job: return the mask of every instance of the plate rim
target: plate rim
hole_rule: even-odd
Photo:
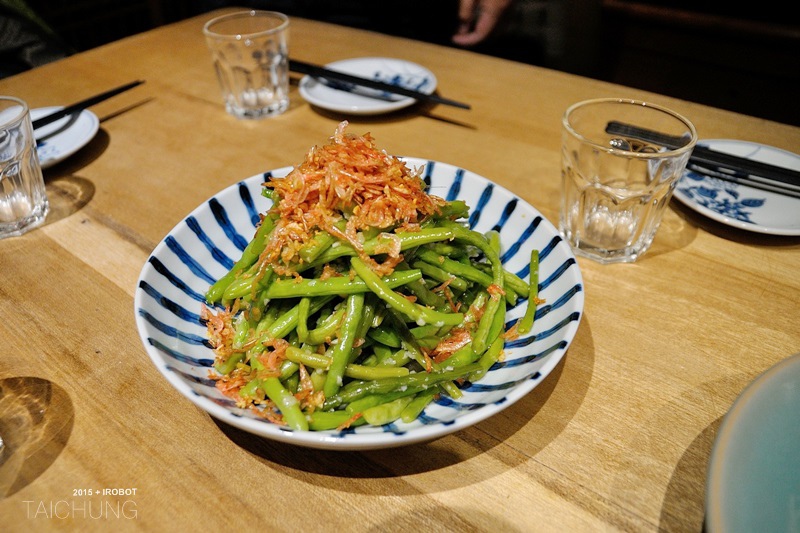
[[[76,121],[82,118],[89,120],[86,134],[70,148],[61,152],[55,157],[42,160],[40,157],[40,166],[43,170],[51,167],[63,161],[76,153],[87,145],[97,134],[99,130],[99,118],[91,110],[82,109]],[[65,106],[47,106],[43,107],[33,108],[30,111],[31,119],[34,120],[40,116],[63,109]],[[70,131],[76,128],[77,124],[72,124],[70,127],[54,136],[56,138],[60,136],[69,134]]]
[[[775,381],[782,377],[781,373],[787,369],[794,373],[800,373],[800,351],[779,361],[766,369],[744,387],[725,414],[714,441],[709,460],[705,486],[705,499],[704,504],[706,516],[705,524],[710,533],[727,531],[730,522],[725,519],[722,508],[726,507],[725,499],[726,487],[720,478],[724,477],[726,458],[731,454],[730,443],[738,432],[741,432],[741,413],[764,399],[765,392],[774,394]]]
[[[347,434],[317,431],[298,432],[276,425],[235,415],[232,411],[193,391],[191,387],[174,372],[168,369],[167,364],[156,348],[150,345],[142,324],[144,320],[140,315],[145,296],[141,284],[150,266],[150,260],[166,247],[166,240],[183,226],[188,219],[204,210],[210,201],[255,179],[263,182],[268,172],[279,177],[281,172],[287,173],[294,167],[288,166],[257,174],[230,184],[207,199],[178,221],[175,225],[154,248],[140,271],[134,296],[134,311],[138,334],[148,356],[159,372],[185,398],[191,401],[194,405],[220,421],[261,437],[303,447],[334,450],[364,450],[383,449],[431,441],[470,427],[504,410],[528,394],[550,375],[553,370],[566,355],[576,336],[585,312],[585,284],[580,267],[573,253],[551,222],[533,206],[506,188],[480,175],[457,166],[425,158],[397,156],[408,163],[447,167],[455,171],[469,172],[473,178],[491,185],[525,206],[547,226],[552,239],[558,239],[557,245],[571,257],[570,272],[570,284],[579,289],[574,293],[577,317],[565,325],[564,341],[566,345],[548,354],[538,371],[539,379],[531,377],[509,389],[500,401],[489,403],[478,409],[473,410],[450,421],[420,426],[402,434],[387,433]],[[390,442],[375,443],[376,438],[389,434]]]
[[[392,102],[381,103],[379,100],[375,100],[375,105],[370,106],[348,105],[339,105],[315,96],[308,87],[312,83],[316,83],[312,76],[304,75],[298,84],[299,94],[310,104],[332,112],[347,113],[355,115],[375,115],[393,112],[413,105],[417,100],[410,97],[403,97]],[[325,68],[341,69],[342,64],[347,64],[358,61],[362,62],[373,61],[390,61],[409,65],[426,72],[433,82],[430,87],[420,91],[431,95],[438,87],[438,80],[434,73],[426,67],[415,62],[400,58],[384,56],[366,56],[342,59],[325,64]],[[353,73],[343,68],[343,72]]]
[[[688,208],[706,217],[731,227],[746,231],[763,234],[785,236],[800,236],[800,226],[793,228],[788,227],[768,226],[739,220],[719,213],[696,202],[680,191],[681,181],[688,179],[686,175],[691,171],[686,169],[675,187],[673,197]],[[783,153],[796,159],[800,162],[800,156],[788,150],[759,142],[736,139],[715,138],[698,141],[698,145],[702,145],[718,143],[731,143],[767,149],[771,151]],[[765,192],[742,184],[737,184],[741,189],[761,196]],[[800,208],[800,200],[786,196],[782,197],[790,201],[796,201]],[[773,195],[778,193],[768,193]]]

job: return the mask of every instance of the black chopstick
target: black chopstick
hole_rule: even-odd
[[[426,101],[452,106],[464,109],[472,109],[469,105],[439,96],[435,94],[428,94],[399,86],[370,79],[360,77],[340,72],[323,67],[295,60],[289,60],[289,69],[294,72],[311,76],[311,77],[347,83],[413,98],[417,100]]]
[[[704,146],[695,146],[689,161],[715,167],[719,169],[728,169],[735,172],[753,176],[757,176],[782,182],[800,188],[800,172],[785,168],[716,151]]]
[[[790,191],[794,187],[800,187],[800,172],[790,169],[720,152],[704,146],[696,145],[690,157],[690,162],[715,172],[715,177],[722,179],[727,176],[732,176],[759,181],[758,178],[764,178],[789,185]],[[668,135],[631,125],[613,121],[607,124],[606,132],[613,135],[618,135],[655,143],[673,149],[677,148],[685,144],[685,139]]]
[[[739,176],[721,172],[717,169],[712,168],[710,169],[690,162],[686,169],[704,177],[715,178],[724,181],[738,184],[760,190],[800,199],[800,188],[792,188],[777,181],[761,180],[754,179],[754,176]]]
[[[138,80],[121,86],[72,104],[52,113],[32,121],[33,128],[36,129],[68,116],[108,99],[143,83],[143,80]]]

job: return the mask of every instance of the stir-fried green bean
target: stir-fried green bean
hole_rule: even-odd
[[[439,392],[435,389],[427,389],[419,392],[414,396],[410,402],[403,410],[400,417],[403,422],[410,423],[417,419],[422,412],[434,399]]]
[[[446,222],[447,226],[452,229],[455,239],[460,240],[477,248],[485,254],[492,268],[492,287],[501,291],[504,284],[504,271],[498,255],[486,238],[457,224],[450,222]],[[490,293],[490,297],[473,338],[473,345],[476,352],[483,352],[491,341],[488,337],[490,326],[500,305],[500,295]]]
[[[399,232],[392,234],[380,234],[376,237],[365,241],[362,246],[365,254],[373,255],[386,246],[389,240],[397,239],[401,251],[412,249],[425,244],[449,240],[453,238],[452,231],[447,228],[437,227],[424,228],[416,232]],[[357,250],[349,243],[338,241],[331,246],[314,261],[307,263],[308,268],[326,264],[341,257],[358,255]]]
[[[296,328],[299,342],[305,342],[308,337],[308,324],[307,324],[311,300],[309,296],[303,296],[298,303],[298,322]]]
[[[396,234],[401,249],[410,251],[411,267],[404,262],[387,275],[380,276],[363,258],[380,250],[388,237],[380,234],[364,241],[362,256],[350,243],[338,240],[332,235],[320,236],[303,248],[304,268],[339,264],[340,275],[325,278],[276,276],[271,267],[258,279],[254,278],[259,266],[256,254],[261,252],[271,224],[263,224],[255,234],[261,245],[248,246],[241,260],[207,292],[208,302],[230,301],[227,297],[241,298],[245,310],[235,317],[233,345],[242,347],[214,366],[222,376],[247,367],[251,377],[239,392],[242,398],[258,398],[258,390],[277,407],[287,425],[293,429],[330,429],[355,423],[384,424],[395,420],[412,421],[439,394],[447,394],[457,399],[462,394],[455,381],[461,378],[480,379],[501,355],[506,300],[502,293],[535,297],[537,263],[531,262],[532,285],[503,269],[499,259],[499,240],[497,234],[482,235],[456,223],[443,220],[426,226],[417,233]],[[301,366],[314,371],[325,400],[322,409],[308,416],[293,392],[302,388],[298,373]],[[471,341],[451,354],[444,365],[434,363],[429,356],[453,327],[471,328]],[[272,343],[290,336],[303,346],[285,347],[285,361],[276,375],[267,375],[263,357],[271,352]],[[464,247],[471,247],[486,260],[485,269],[474,266],[475,251],[470,252]],[[534,309],[529,309],[519,327],[521,332],[526,332]],[[454,310],[455,300],[467,313]],[[375,306],[381,300],[388,310]]]
[[[354,238],[346,217],[331,221],[294,249],[293,263],[272,263],[265,258],[280,221],[273,215],[265,216],[254,236],[232,268],[206,291],[206,299],[214,319],[208,319],[209,334],[217,355],[214,366],[222,391],[235,397],[238,405],[262,406],[271,419],[278,417],[293,431],[318,431],[397,422],[411,423],[442,394],[456,400],[462,396],[460,382],[480,380],[503,355],[506,308],[519,298],[528,299],[528,307],[517,328],[521,334],[531,331],[538,296],[538,251],[531,255],[530,283],[504,269],[500,259],[502,242],[498,232],[477,233],[458,220],[468,217],[469,209],[463,201],[444,202],[437,213],[422,220],[416,230],[404,226],[360,229]],[[271,191],[267,195],[277,202],[282,199]]]
[[[518,325],[518,332],[521,334],[526,334],[530,332],[533,325],[538,294],[539,262],[539,251],[534,249],[531,253],[530,266],[530,277],[528,301],[528,305],[524,314]]]
[[[432,324],[430,323],[443,325],[447,324],[454,325],[460,324],[463,319],[463,314],[458,312],[448,313],[438,311],[413,303],[402,295],[392,290],[390,286],[376,274],[358,257],[352,257],[350,263],[356,273],[376,295],[391,307],[404,314],[419,325]]]
[[[343,373],[344,376],[355,379],[382,379],[390,377],[401,377],[409,374],[409,370],[402,366],[367,366],[349,363],[345,367]],[[288,360],[312,368],[328,370],[332,363],[331,355],[319,354],[299,348],[290,346],[287,350],[286,356]]]
[[[313,278],[300,280],[286,279],[273,281],[264,292],[264,296],[271,299],[284,298],[309,297],[332,295],[338,295],[368,292],[370,290],[366,282],[359,278],[352,279],[342,276],[322,280]],[[404,271],[396,271],[383,279],[386,286],[393,289],[422,278],[422,272],[418,270],[408,270]]]
[[[331,360],[323,391],[326,397],[337,393],[343,382],[344,372],[349,360],[350,354],[354,347],[357,335],[360,328],[360,322],[364,304],[364,295],[359,293],[349,295],[346,301],[346,307],[345,316],[338,335],[337,342],[333,346]]]
[[[432,387],[437,387],[441,383],[467,377],[472,373],[482,370],[482,366],[478,362],[455,369],[427,372],[423,371],[412,373],[402,377],[356,382],[356,386],[341,391],[337,394],[325,400],[324,408],[335,408],[341,406],[370,394],[388,393],[402,391],[412,388],[430,389]]]
[[[229,271],[209,288],[206,294],[206,298],[208,302],[213,303],[220,301],[226,288],[234,281],[239,274],[254,264],[265,247],[267,235],[271,232],[274,226],[273,220],[266,216],[257,229],[255,235],[245,248],[240,258]]]
[[[304,414],[300,408],[298,400],[286,389],[277,377],[267,377],[261,381],[260,386],[266,394],[276,405],[280,410],[287,425],[293,429],[298,430],[309,430],[308,422]]]

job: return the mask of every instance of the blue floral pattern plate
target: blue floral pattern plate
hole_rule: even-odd
[[[342,83],[323,82],[310,76],[304,76],[299,83],[299,92],[304,99],[315,106],[340,113],[352,115],[372,115],[386,113],[408,107],[417,101],[412,98],[393,94],[389,94],[373,89],[364,88]],[[343,60],[327,64],[325,68],[414,90],[427,94],[433,93],[437,85],[437,79],[431,71],[415,63],[399,59],[380,57],[367,57]]]
[[[183,396],[215,418],[240,429],[274,440],[312,448],[355,450],[387,448],[432,440],[464,429],[506,409],[538,386],[563,358],[576,333],[583,314],[584,294],[581,271],[569,246],[561,238],[556,228],[537,210],[507,190],[478,175],[452,165],[414,158],[403,158],[410,167],[424,167],[423,176],[431,193],[449,200],[462,199],[470,206],[469,226],[479,232],[499,231],[504,268],[528,280],[531,250],[539,250],[539,297],[546,301],[537,307],[533,331],[504,343],[504,359],[492,366],[482,379],[462,385],[463,396],[457,400],[444,395],[433,403],[412,423],[397,422],[380,427],[363,426],[340,431],[293,431],[240,408],[216,389],[214,380],[209,377],[214,357],[200,313],[206,290],[213,282],[227,272],[252,237],[261,214],[272,204],[262,194],[262,184],[271,176],[286,176],[291,167],[257,175],[232,185],[197,207],[158,244],[141,270],[134,298],[135,319],[143,346],[158,371]],[[525,313],[525,304],[507,309],[507,326],[511,326]],[[164,413],[164,423],[169,422],[169,413]]]
[[[75,153],[91,141],[99,130],[99,119],[94,113],[88,110],[84,110],[77,114],[62,118],[52,123],[37,129],[35,135],[37,142],[37,154],[39,158],[41,168],[46,169],[62,161]],[[32,120],[45,116],[62,108],[58,106],[37,108],[31,110],[31,116]]]
[[[766,234],[795,236],[800,234],[800,199],[706,176],[687,170],[679,182],[674,193],[674,197],[690,208],[705,216],[733,227],[749,231]],[[719,140],[704,140],[698,143],[715,150],[746,158],[800,171],[800,155],[766,145],[746,141],[721,139]]]

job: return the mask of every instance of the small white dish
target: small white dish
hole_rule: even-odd
[[[62,161],[75,153],[91,141],[99,130],[99,119],[94,113],[88,110],[83,110],[79,114],[64,117],[50,124],[39,128],[34,132],[37,140],[37,151],[41,168],[46,169]],[[35,120],[63,108],[59,106],[36,108],[31,110],[31,119]]]
[[[380,91],[361,87],[354,87],[343,84],[339,89],[310,76],[304,76],[299,82],[299,91],[302,97],[311,104],[330,111],[354,115],[371,115],[392,112],[409,106],[417,102],[414,98],[384,93]],[[326,68],[357,76],[387,83],[418,91],[427,94],[433,94],[437,85],[437,80],[434,74],[426,68],[415,63],[399,59],[380,57],[366,57],[343,60],[327,64]]]
[[[687,170],[679,182],[673,196],[688,207],[709,218],[730,226],[757,233],[793,236],[800,235],[800,199],[706,176]],[[716,140],[704,140],[699,143],[714,150],[778,166],[800,171],[800,155],[773,147],[748,141],[718,139]]]
[[[509,191],[476,174],[448,164],[416,158],[403,158],[411,169],[424,166],[423,178],[429,185],[430,192],[449,200],[464,200],[470,207],[470,227],[484,233],[493,229],[499,232],[505,268],[528,280],[531,250],[540,250],[539,297],[544,299],[530,333],[505,342],[503,362],[496,363],[480,381],[464,384],[462,398],[454,400],[444,396],[427,407],[416,421],[409,423],[398,422],[379,427],[363,426],[341,431],[293,431],[235,406],[234,402],[220,393],[209,375],[215,356],[207,341],[207,327],[199,315],[207,288],[230,269],[254,233],[260,217],[272,204],[262,193],[265,176],[284,177],[293,167],[287,167],[254,176],[228,187],[197,207],[158,244],[141,270],[134,301],[135,319],[145,351],[164,378],[187,399],[220,421],[265,438],[305,447],[338,450],[362,450],[388,448],[432,440],[465,429],[511,406],[541,383],[563,358],[577,331],[583,313],[584,295],[581,270],[569,246],[560,237],[557,230],[539,211]],[[512,324],[525,312],[525,306],[519,305],[507,310],[507,324]],[[166,412],[162,423],[171,423]]]
[[[733,533],[759,531],[800,531],[800,429],[800,353],[788,358],[768,369],[744,389],[724,418],[714,443],[707,476],[705,530],[711,533]]]

